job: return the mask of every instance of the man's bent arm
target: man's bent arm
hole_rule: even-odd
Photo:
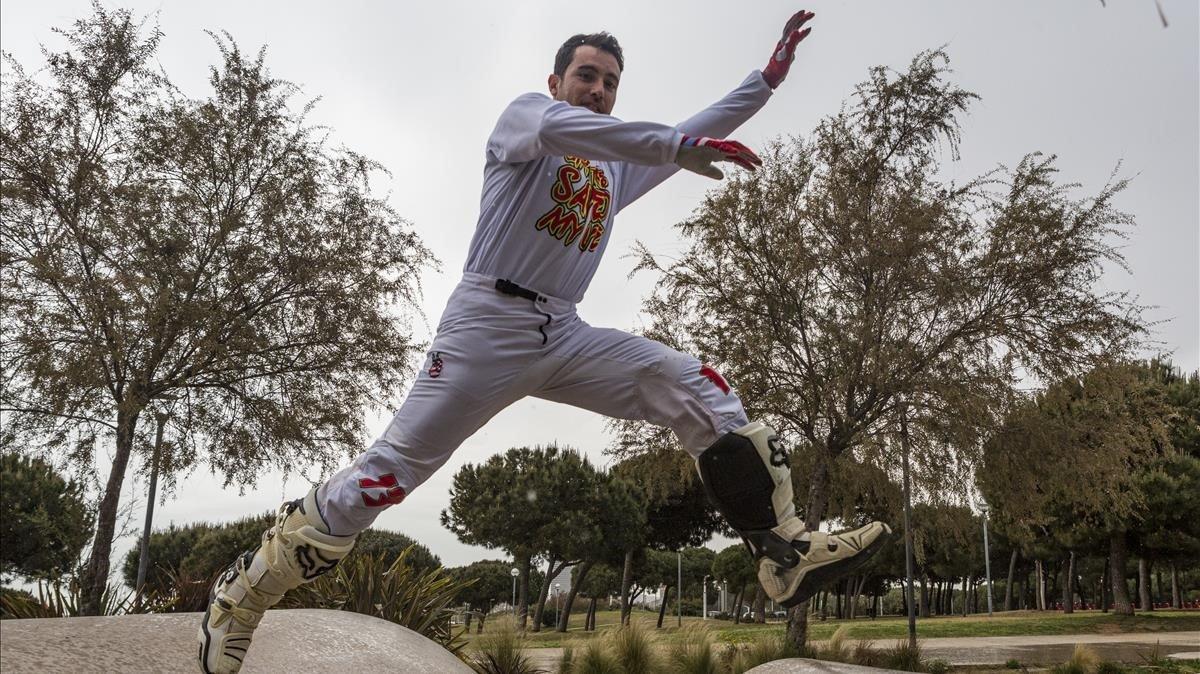
[[[677,129],[690,136],[727,137],[762,108],[773,93],[759,71],[754,71],[735,89],[715,103],[678,125]],[[619,185],[618,209],[622,209],[678,171],[680,167],[673,163],[667,165],[653,166],[626,165]]]
[[[684,133],[672,126],[648,122],[628,122],[550,98],[544,95],[530,93],[517,98],[502,114],[488,142],[488,152],[495,160],[505,163],[522,163],[546,156],[561,156],[572,155],[596,161],[618,161],[659,167],[674,160]]]

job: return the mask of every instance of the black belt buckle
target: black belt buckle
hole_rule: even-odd
[[[524,288],[506,279],[497,279],[495,285],[495,289],[503,294],[519,297],[536,302],[540,301],[545,303],[546,299],[534,291]]]

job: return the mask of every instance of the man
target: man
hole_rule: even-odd
[[[736,394],[716,371],[693,358],[644,337],[588,325],[575,313],[607,244],[614,215],[681,168],[716,179],[723,177],[715,162],[727,161],[752,171],[761,161],[744,145],[724,138],[759,110],[785,77],[813,14],[802,11],[790,18],[767,66],[709,108],[677,126],[622,121],[611,116],[624,64],[618,41],[605,33],[573,36],[560,48],[548,85],[550,96],[526,93],[505,109],[488,141],[480,214],[461,282],[451,294],[426,361],[410,393],[383,435],[350,465],[299,500],[285,504],[257,551],[244,553],[216,585],[199,634],[201,667],[207,672],[237,672],[259,619],[285,592],[328,571],[352,549],[356,535],[433,474],[466,439],[503,408],[528,395],[568,404],[617,418],[640,419],[670,427],[695,459],[709,497],[743,538],[757,561],[760,581],[773,599],[789,607],[811,596],[818,586],[863,563],[890,532],[881,522],[839,536],[807,531],[795,513],[788,460],[768,426],[749,421]]]

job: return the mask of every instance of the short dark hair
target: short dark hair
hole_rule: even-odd
[[[556,55],[553,73],[561,78],[565,75],[566,70],[572,61],[577,48],[581,46],[592,46],[609,53],[614,56],[617,61],[619,69],[623,71],[624,65],[622,50],[615,37],[605,32],[589,34],[577,34],[565,41],[559,49]]]

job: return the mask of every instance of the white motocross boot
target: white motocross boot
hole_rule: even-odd
[[[200,669],[207,674],[231,674],[239,671],[255,630],[267,609],[276,604],[286,592],[331,570],[354,546],[356,536],[331,536],[317,508],[314,488],[305,498],[282,504],[275,524],[264,532],[261,545],[256,551],[243,553],[215,584],[210,595],[210,603],[198,633]]]
[[[765,424],[754,422],[721,437],[698,457],[697,466],[709,498],[744,540],[758,566],[758,577],[766,593],[775,601],[789,608],[807,600],[822,586],[845,575],[865,563],[879,548],[892,531],[886,524],[875,522],[855,530],[836,534],[806,531],[804,523],[796,516],[787,454],[779,445],[773,430]]]

